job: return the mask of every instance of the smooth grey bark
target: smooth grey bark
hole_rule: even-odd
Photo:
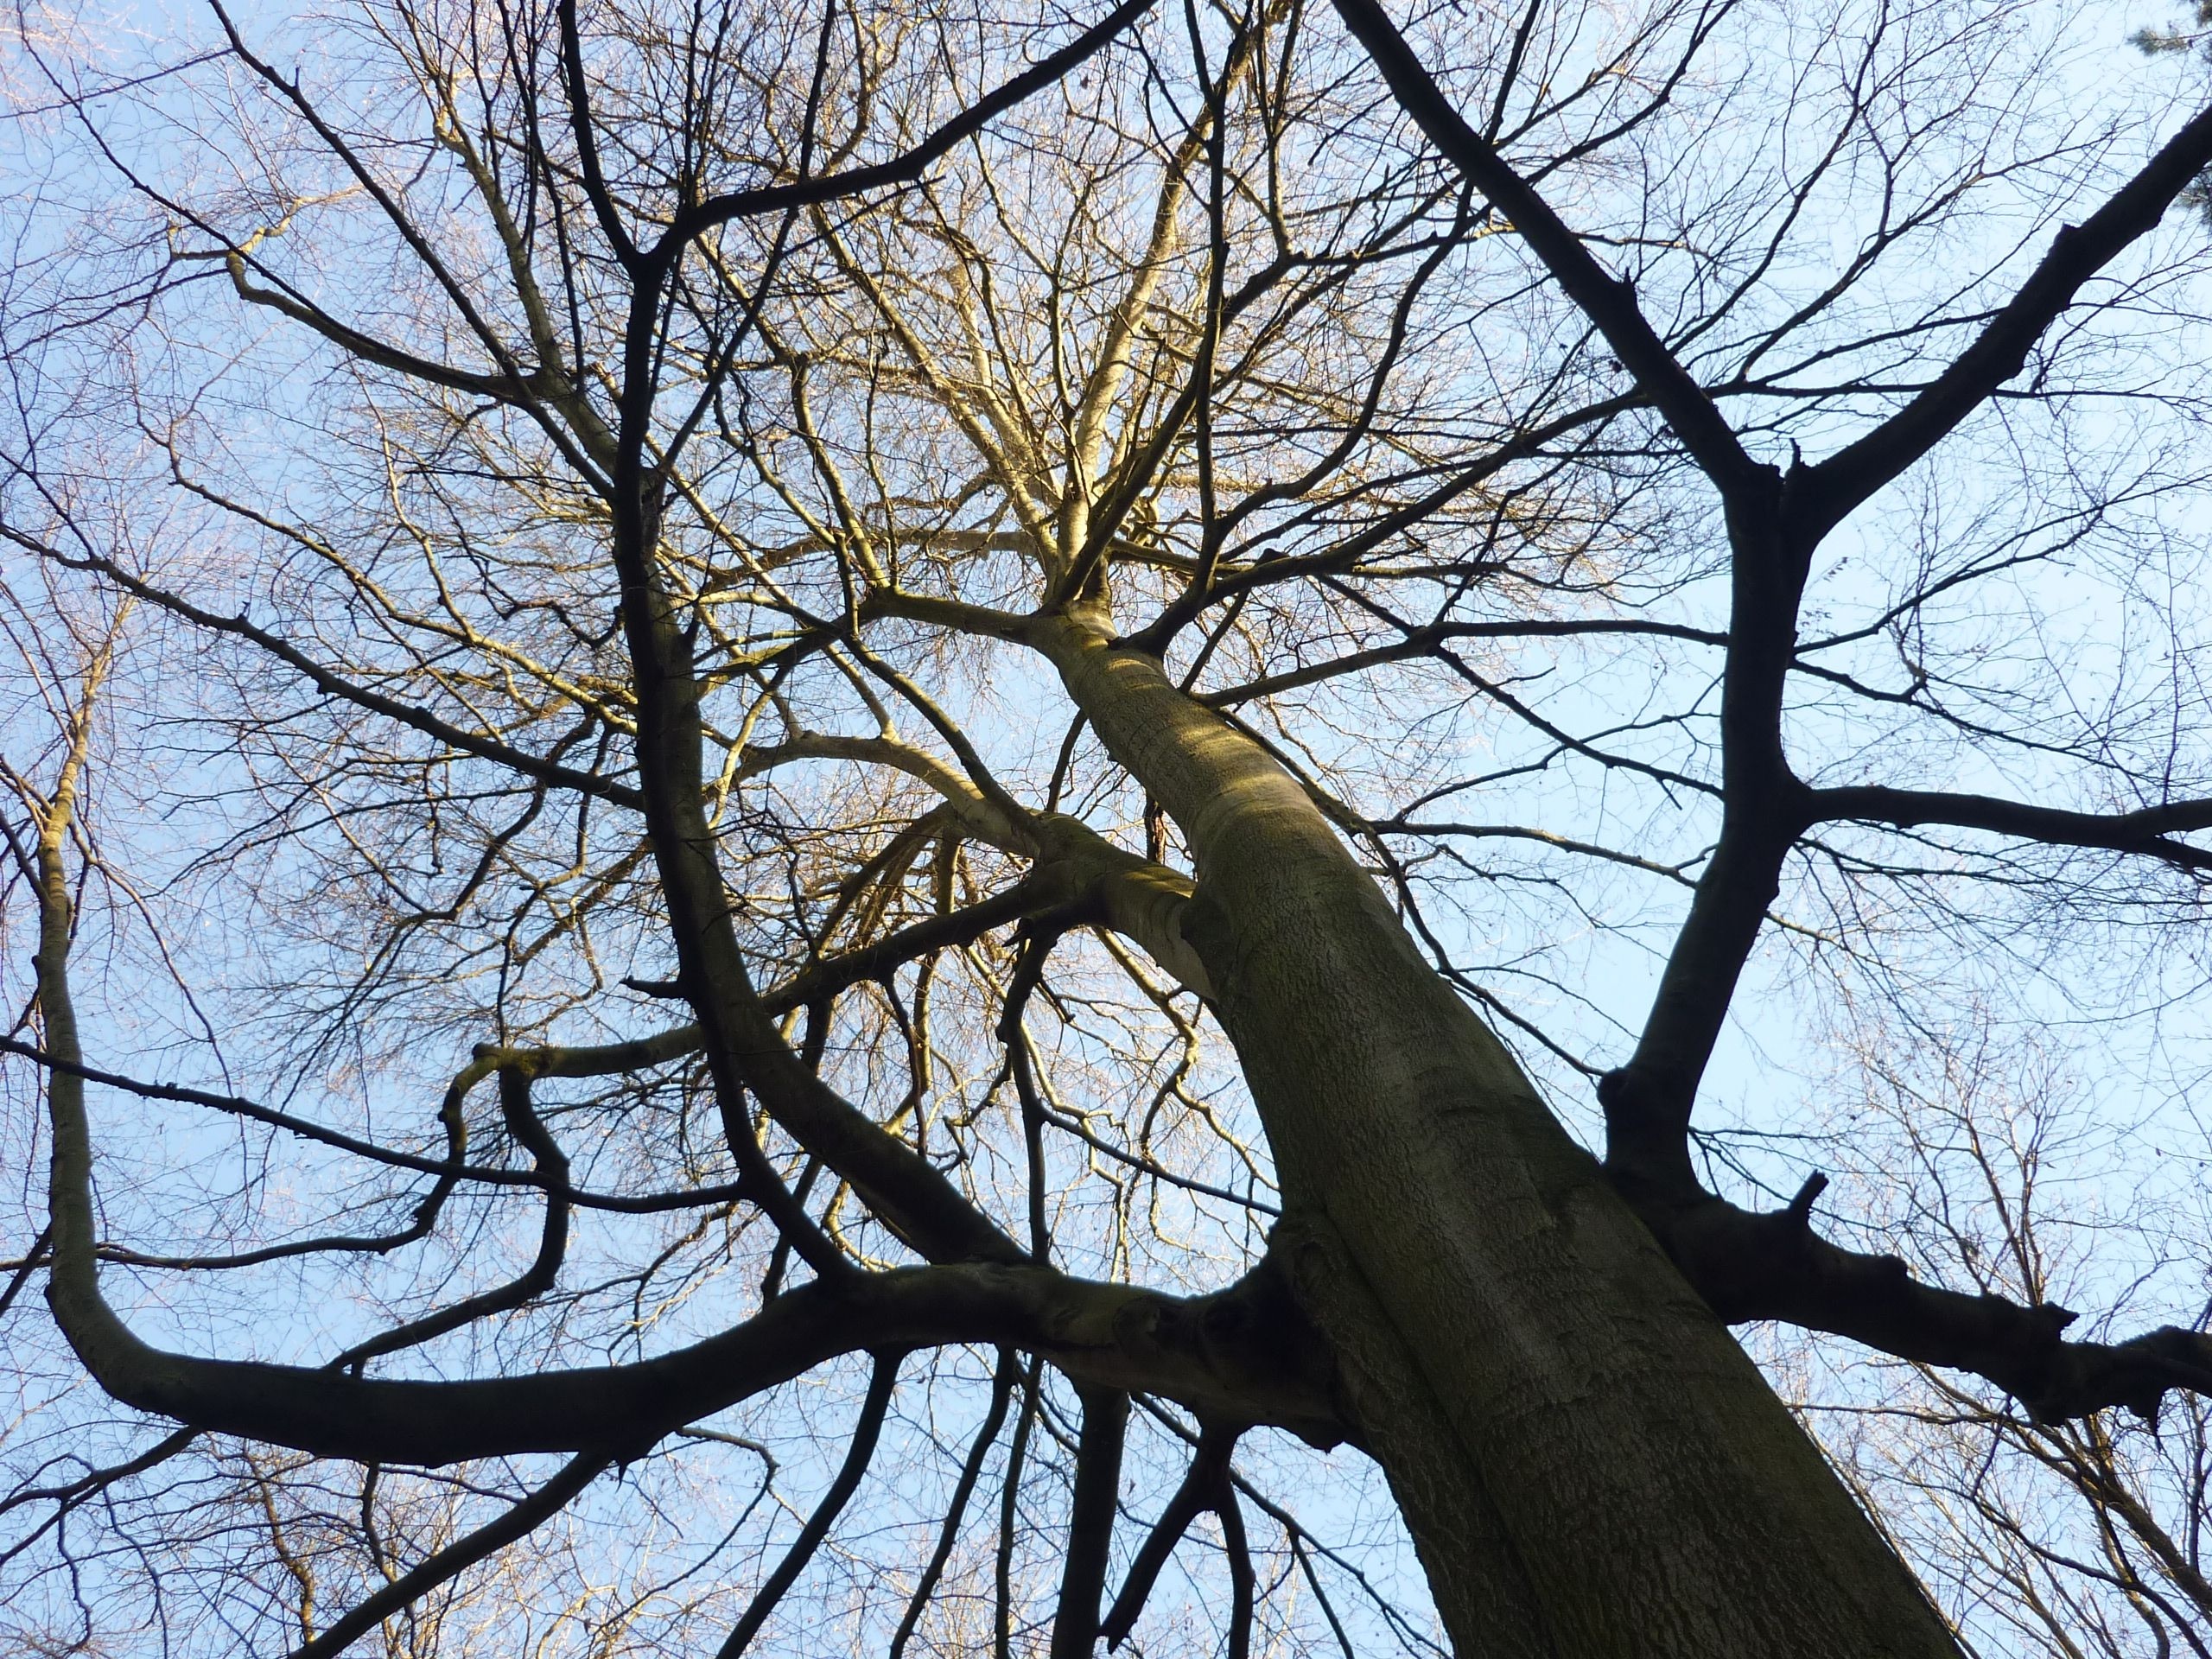
[[[1277,1242],[1301,1301],[1336,1351],[1351,1415],[1390,1478],[1461,1659],[1512,1655],[1768,1659],[1772,1656],[1954,1656],[1959,1651],[1940,1617],[1744,1353],[1554,1116],[1499,1041],[1422,959],[1383,896],[1300,786],[1265,751],[1174,687],[1154,657],[1116,645],[1096,621],[1065,618],[1035,634],[1103,742],[1175,818],[1193,853],[1198,889],[1181,929],[1206,964],[1218,1015],[1237,1050],[1276,1159],[1287,1209]]]

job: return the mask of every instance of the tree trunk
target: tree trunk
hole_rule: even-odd
[[[1276,1241],[1306,1309],[1337,1351],[1352,1414],[1391,1479],[1459,1655],[1774,1659],[1776,1656],[1956,1656],[1945,1624],[1749,1360],[1546,1108],[1500,1042],[1422,959],[1375,884],[1297,784],[1264,751],[1173,686],[1154,658],[1113,647],[1103,631],[1071,620],[1041,641],[1103,742],[1174,817],[1193,851],[1198,886],[1183,930],[1202,959],[1274,1149],[1287,1209]]]

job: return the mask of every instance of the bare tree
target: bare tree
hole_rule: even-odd
[[[53,1324],[20,1338],[20,1640],[407,1651],[696,1650],[1436,1649],[1503,1654],[1950,1654],[2009,1620],[2056,1647],[2203,1641],[2190,1456],[2159,1490],[2114,1412],[2212,1389],[2201,1309],[2167,1302],[2147,1335],[2068,1339],[2011,1151],[1950,1158],[1971,1029],[1925,1018],[1977,964],[2008,963],[2019,1008],[2106,988],[2128,940],[2189,952],[2212,817],[2182,516],[2201,506],[2202,242],[2159,227],[2212,158],[2212,117],[2139,75],[2091,108],[2047,13],[1936,5],[1809,16],[1713,0],[1390,17],[1367,0],[1027,16],[529,5],[377,6],[286,29],[215,12],[203,48],[146,65],[41,17],[18,25],[19,168],[41,194],[8,299],[10,624],[23,665],[7,739],[25,1128],[48,1171],[4,1294],[16,1332],[40,1277]],[[2103,1561],[2077,1560],[1996,1485],[1834,1428],[1843,1479],[1726,1328],[1764,1321],[1862,1344],[1954,1402],[1953,1436],[2088,1493]],[[1814,1225],[1826,1178],[1727,1082],[1731,1009],[1829,1009],[1912,1156],[1832,1140],[1850,1234]],[[1977,1171],[2007,1255],[1970,1231],[1923,1224]],[[2161,969],[2113,991],[2126,1020],[2160,1020],[2193,991]],[[1828,1426],[1895,1373],[1879,1363],[1803,1401]]]

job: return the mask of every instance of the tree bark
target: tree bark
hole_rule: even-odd
[[[1198,888],[1181,929],[1205,964],[1218,1016],[1237,1049],[1278,1164],[1287,1211],[1276,1241],[1302,1304],[1337,1351],[1351,1414],[1390,1478],[1461,1659],[1486,1656],[1679,1656],[1681,1659],[1957,1655],[1947,1626],[1746,1357],[1554,1116],[1499,1041],[1423,960],[1381,892],[1299,785],[1266,752],[1172,685],[1157,660],[1073,618],[1052,624],[1037,639],[1103,741],[1177,821],[1194,854]]]

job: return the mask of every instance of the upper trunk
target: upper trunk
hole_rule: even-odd
[[[1278,1241],[1307,1310],[1336,1348],[1351,1413],[1390,1478],[1460,1655],[1590,1656],[1955,1656],[1943,1623],[1749,1360],[1547,1109],[1503,1046],[1421,957],[1382,894],[1295,781],[1261,748],[1172,685],[1156,661],[1070,621],[1040,640],[1103,742],[1175,818],[1194,854],[1199,890],[1184,931],[1201,957],[1270,1140],[1287,1206]]]

